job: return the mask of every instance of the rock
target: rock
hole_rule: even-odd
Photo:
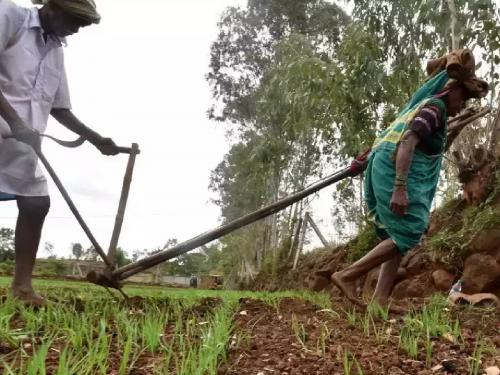
[[[466,200],[469,205],[477,205],[484,200],[488,192],[488,187],[490,186],[495,174],[494,173],[496,169],[496,157],[488,150],[483,146],[477,146],[472,154],[469,158],[465,159],[456,156],[456,161],[459,166],[458,180],[462,183],[464,199]]]
[[[449,291],[453,285],[454,280],[456,276],[447,271],[442,269],[437,269],[439,270],[435,270],[432,274],[432,279],[435,286],[438,290],[443,291]]]
[[[487,230],[481,231],[474,240],[471,245],[475,253],[476,252],[493,252],[500,247],[500,229],[494,228]]]
[[[391,367],[387,373],[389,375],[400,375],[400,374],[404,375],[406,373],[403,370],[397,367],[393,366],[394,367]]]
[[[478,254],[474,254],[467,258],[464,265],[463,275],[461,279],[463,283],[463,292],[468,294],[481,293],[487,285],[495,281],[500,275],[500,265],[497,261],[496,258],[491,255],[479,253]]]
[[[451,333],[447,332],[443,334],[442,333],[442,337],[449,342],[453,344],[457,343],[456,342],[456,339]]]
[[[500,369],[496,366],[492,366],[494,367],[489,367],[485,370],[487,375],[500,375]]]
[[[425,268],[428,260],[426,255],[421,251],[416,251],[411,253],[406,261],[403,260],[402,264],[406,268],[408,275],[416,275],[422,272]]]
[[[457,360],[449,359],[447,360],[443,360],[442,363],[441,363],[444,369],[449,372],[454,372],[457,370],[458,366]]]
[[[429,273],[424,273],[419,275],[411,277],[398,283],[394,288],[392,295],[394,299],[401,299],[409,297],[423,297],[431,295],[435,292],[435,288],[431,280]]]
[[[437,372],[442,371],[442,370],[444,367],[444,366],[440,364],[438,365],[437,365],[431,368],[432,373],[433,372]]]
[[[323,290],[329,287],[331,282],[332,281],[328,278],[323,276],[317,275],[316,275],[312,281],[310,287],[312,290],[318,292]]]

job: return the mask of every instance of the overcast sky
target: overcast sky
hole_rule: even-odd
[[[137,161],[123,229],[119,245],[130,252],[136,249],[152,249],[163,244],[170,238],[186,240],[219,224],[219,208],[210,203],[211,194],[208,190],[210,173],[222,159],[229,148],[223,126],[208,120],[206,113],[212,99],[205,75],[208,71],[210,45],[216,39],[218,18],[226,7],[246,5],[246,0],[100,0],[97,4],[103,20],[100,24],[83,29],[76,35],[69,38],[65,53],[74,113],[87,125],[124,146],[137,142],[142,152]],[[73,150],[64,148],[45,140],[44,151],[101,245],[107,250],[113,226],[127,159],[125,155],[105,158],[89,144]],[[86,247],[91,246],[52,182],[50,186],[52,206],[45,225],[39,256],[45,256],[43,245],[45,241],[53,242],[57,256],[69,256],[71,243],[80,242]],[[2,203],[0,226],[14,228],[17,209],[14,202]],[[47,133],[66,139],[75,139],[72,134],[50,119]],[[318,219],[322,216],[328,224],[331,198],[327,199],[316,210]],[[20,5],[31,6],[30,0],[15,0]],[[332,228],[326,224],[323,228],[327,235]],[[329,197],[328,189],[322,196]]]

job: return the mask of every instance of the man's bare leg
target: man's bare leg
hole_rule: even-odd
[[[374,268],[387,261],[395,257],[400,255],[392,239],[386,239],[378,244],[378,245],[362,258],[353,264],[341,271],[334,273],[331,277],[332,281],[351,302],[360,305],[365,305],[358,297],[356,291],[356,280],[361,276],[367,273]]]
[[[39,244],[44,221],[50,206],[50,197],[23,197],[17,196],[17,204],[19,209],[19,213],[16,226],[15,239],[15,257],[16,261],[15,270],[12,286],[12,292],[14,297],[29,304],[38,305],[44,305],[44,299],[35,293],[32,286],[32,273]]]

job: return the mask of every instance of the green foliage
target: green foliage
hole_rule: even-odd
[[[353,262],[359,259],[375,247],[379,240],[376,235],[373,225],[369,223],[365,223],[361,228],[356,238],[348,244],[346,249],[347,253],[347,258],[349,262]]]
[[[52,276],[50,277],[65,276],[67,273],[67,264],[62,260],[52,259],[48,259],[41,264],[40,269],[38,273],[41,276]]]
[[[459,338],[461,330],[458,321],[451,318],[448,302],[446,298],[440,295],[435,295],[429,303],[423,306],[422,311],[415,311],[411,313],[404,318],[404,323],[401,329],[400,340],[400,347],[408,353],[412,358],[416,359],[419,353],[418,348],[420,344],[425,348],[426,364],[430,366],[431,357],[434,344],[430,339],[440,337],[446,335],[456,340]]]
[[[278,0],[249,0],[246,9],[231,7],[223,14],[219,23],[219,34],[211,49],[210,71],[206,77],[211,84],[216,104],[209,110],[210,117],[223,121],[231,121],[240,125],[253,124],[255,112],[253,93],[259,86],[263,77],[275,58],[275,44],[294,33],[311,36],[314,45],[326,47],[325,55],[339,43],[340,35],[350,19],[339,6],[322,0],[299,0],[289,4]]]
[[[465,208],[458,220],[456,216],[451,219],[457,222],[451,226],[446,226],[434,235],[427,239],[427,248],[434,259],[446,263],[453,265],[460,266],[471,250],[471,244],[482,231],[500,226],[500,207],[489,205],[487,201],[478,206]]]
[[[88,249],[84,250],[83,254],[83,258],[84,260],[93,261],[97,261],[97,260],[99,257],[99,255],[95,249],[94,246],[90,246]]]
[[[165,274],[182,276],[201,275],[213,272],[218,272],[222,271],[221,261],[222,263],[221,254],[218,244],[212,244],[207,246],[202,247],[199,252],[193,252],[181,255],[165,263],[162,267]]]
[[[121,267],[127,264],[131,263],[131,261],[128,257],[128,255],[126,251],[119,247],[118,247],[116,251],[116,262],[118,267]]]
[[[15,262],[12,260],[6,260],[2,262],[0,262],[0,274],[9,274],[7,275],[13,274],[15,265]]]
[[[0,228],[0,262],[3,262],[7,260],[14,260],[14,230],[7,228]]]

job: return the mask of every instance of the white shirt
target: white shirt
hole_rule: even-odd
[[[37,8],[28,9],[17,6],[9,0],[0,0],[0,90],[10,104],[16,111],[25,124],[41,133],[45,132],[49,116],[52,108],[71,108],[67,79],[64,68],[64,58],[61,40],[50,35],[45,41]],[[43,196],[48,195],[47,182],[41,170],[35,153],[30,146],[12,139],[0,141],[0,192],[24,196]],[[0,135],[10,135],[10,127],[0,116]]]

